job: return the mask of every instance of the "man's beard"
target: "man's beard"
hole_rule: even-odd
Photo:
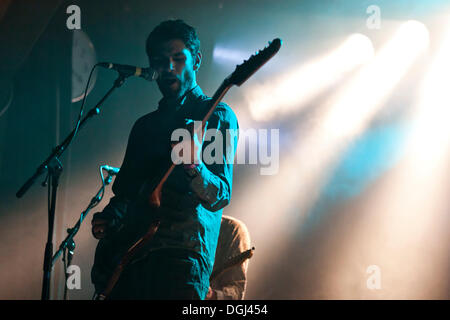
[[[171,98],[177,98],[183,96],[188,90],[192,88],[193,84],[193,77],[187,74],[186,75],[183,81],[177,77],[170,76],[166,76],[161,79],[157,79],[158,86],[164,97]]]

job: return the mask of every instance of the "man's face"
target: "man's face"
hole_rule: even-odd
[[[201,57],[199,52],[197,56],[193,57],[189,49],[185,45],[183,41],[179,39],[173,39],[163,43],[150,58],[150,66],[157,71],[159,75],[157,82],[158,86],[164,97],[177,98],[182,96],[196,84],[196,80],[195,71],[198,67],[199,63],[195,64],[200,61]]]

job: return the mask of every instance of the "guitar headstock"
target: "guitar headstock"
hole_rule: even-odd
[[[235,70],[226,80],[227,85],[235,85],[240,86],[261,67],[276,54],[279,50],[282,43],[282,39],[277,38],[270,42],[269,41],[269,45],[262,50],[259,51],[246,60],[241,64],[236,66]]]
[[[255,248],[256,247],[252,247],[252,248],[245,251],[229,259],[228,262],[231,265],[241,263],[246,260],[251,258],[253,255]]]
[[[245,250],[245,255],[247,259],[250,259],[253,255],[255,248],[256,247],[252,247],[252,248],[246,251]]]

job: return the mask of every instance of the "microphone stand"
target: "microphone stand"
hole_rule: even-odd
[[[63,253],[63,257],[62,259],[64,263],[65,283],[64,288],[64,292],[63,299],[66,300],[67,300],[68,291],[67,290],[67,282],[68,278],[67,269],[71,264],[75,248],[75,243],[72,238],[72,241],[69,242],[67,246],[67,265],[66,262],[66,255],[64,251]],[[54,263],[56,261],[52,261],[54,265]]]
[[[50,182],[48,186],[48,194],[51,199],[49,202],[48,219],[48,234],[44,257],[43,274],[43,281],[41,297],[42,300],[49,300],[50,294],[50,285],[52,261],[53,243],[52,244],[57,191],[60,175],[63,169],[62,165],[59,159],[63,153],[71,143],[77,131],[76,127],[66,138],[61,144],[54,148],[52,152],[42,164],[38,167],[36,171],[22,186],[16,194],[19,199],[25,194],[39,176],[41,176],[47,169],[47,177]],[[88,113],[80,122],[78,130],[82,128],[86,121],[95,115],[99,114],[101,105],[113,91],[124,83],[128,75],[119,72],[119,76],[115,81],[113,85],[100,101]]]
[[[97,205],[102,199],[104,191],[106,186],[110,184],[112,180],[112,176],[109,172],[106,180],[102,181],[102,185],[95,196],[91,200],[89,204],[85,210],[81,214],[79,219],[73,228],[66,229],[68,234],[65,239],[61,243],[57,252],[53,256],[51,263],[51,268],[62,253],[63,255],[63,261],[65,261],[65,256],[64,252],[67,248],[68,251],[67,266],[64,267],[67,268],[71,265],[71,261],[74,253],[75,247],[75,243],[73,239],[77,233],[84,219],[91,209]],[[64,271],[65,275],[65,279],[64,300],[67,300],[67,274],[65,269]]]

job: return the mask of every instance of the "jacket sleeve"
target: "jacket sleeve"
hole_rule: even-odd
[[[202,205],[208,210],[215,212],[229,204],[231,198],[233,174],[233,164],[237,147],[239,132],[238,122],[234,113],[229,107],[224,104],[219,104],[214,112],[209,119],[202,150],[202,161],[196,168],[197,173],[191,183],[191,188],[200,200]]]

